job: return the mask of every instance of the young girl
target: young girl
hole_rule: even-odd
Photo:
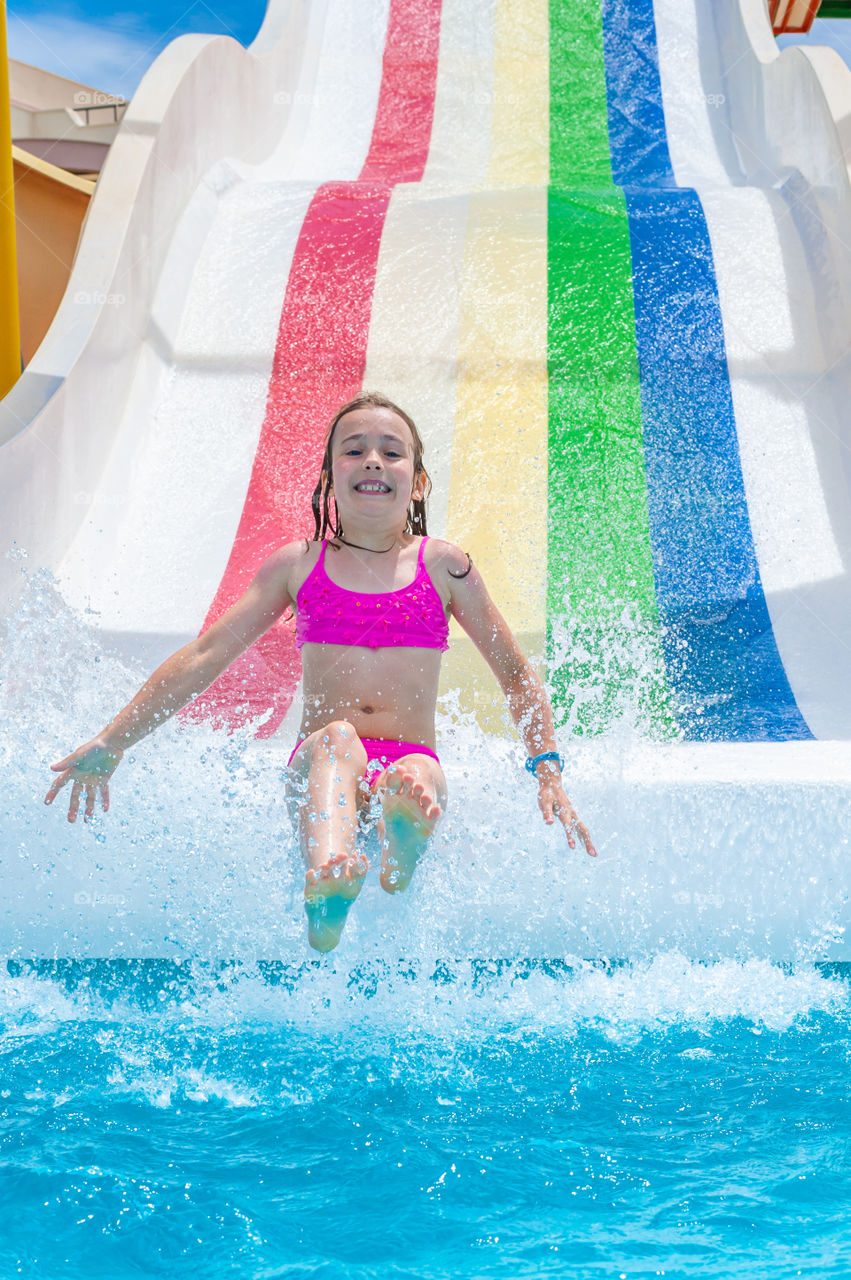
[[[535,775],[544,821],[561,820],[571,849],[577,831],[589,855],[596,856],[590,837],[563,790],[550,706],[543,687],[517,645],[468,555],[446,542],[426,537],[425,501],[431,484],[423,465],[423,445],[413,420],[384,396],[364,392],[339,410],[329,428],[320,479],[313,497],[315,540],[289,543],[268,556],[241,599],[203,634],[164,662],[132,700],[99,735],[50,768],[60,773],[44,799],[49,805],[67,782],[72,782],[68,819],[74,822],[85,790],[85,821],[92,817],[98,792],[105,812],[109,806],[108,781],[126,751],[208,686],[286,611],[293,607],[303,666],[304,712],[287,771],[287,796],[307,865],[305,899],[310,945],[322,952],[335,948],[367,870],[366,857],[357,849],[358,823],[374,794],[381,800],[381,886],[391,894],[405,889],[446,805],[446,782],[435,748],[435,712],[441,654],[447,647],[449,614],[457,619],[493,669],[529,751],[527,768]]]

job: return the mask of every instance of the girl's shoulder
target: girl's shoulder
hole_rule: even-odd
[[[466,578],[472,562],[468,554],[455,545],[443,539],[428,537],[424,553],[424,560],[429,572],[434,578],[445,576],[447,586]]]
[[[310,562],[315,563],[321,550],[322,543],[303,538],[283,544],[269,555],[265,563],[285,569],[293,568]]]
[[[263,567],[266,572],[279,575],[285,584],[288,593],[293,600],[316,564],[321,551],[322,543],[303,538],[283,545],[268,555]]]

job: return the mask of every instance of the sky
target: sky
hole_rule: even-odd
[[[800,43],[828,45],[836,50],[843,58],[847,64],[851,67],[851,19],[822,19],[816,18],[811,31],[804,36],[783,36],[778,38],[778,43],[782,48],[789,44]]]
[[[8,39],[10,56],[80,82],[100,91],[130,98],[148,66],[169,41],[182,33],[199,32],[230,35],[248,45],[259,30],[266,8],[266,0],[150,0],[144,8],[119,10],[106,0],[92,0],[84,5],[67,0],[56,3],[34,0],[8,0]],[[817,19],[807,37],[781,37],[779,43],[825,43],[836,49],[851,67],[851,20]]]
[[[182,34],[195,32],[229,35],[248,45],[259,30],[266,8],[266,0],[151,0],[143,7],[122,10],[107,0],[89,0],[83,5],[64,0],[58,3],[30,0],[9,0],[7,14],[9,56],[110,94],[130,98],[151,62],[171,40]]]

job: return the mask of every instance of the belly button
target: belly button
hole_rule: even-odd
[[[373,714],[374,709],[370,706],[363,706],[361,709],[362,713],[367,714]]]

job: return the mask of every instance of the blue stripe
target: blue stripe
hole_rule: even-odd
[[[603,40],[607,94],[607,110],[613,181],[620,186],[668,187],[676,185],[669,154],[658,68],[658,54],[652,0],[602,0]]]
[[[603,0],[603,26],[613,179],[625,188],[631,245],[651,547],[664,655],[680,722],[686,737],[703,740],[786,740],[812,737],[798,709],[778,652],[760,578],[741,469],[714,262],[704,214],[696,192],[675,186],[665,132],[652,0]]]

